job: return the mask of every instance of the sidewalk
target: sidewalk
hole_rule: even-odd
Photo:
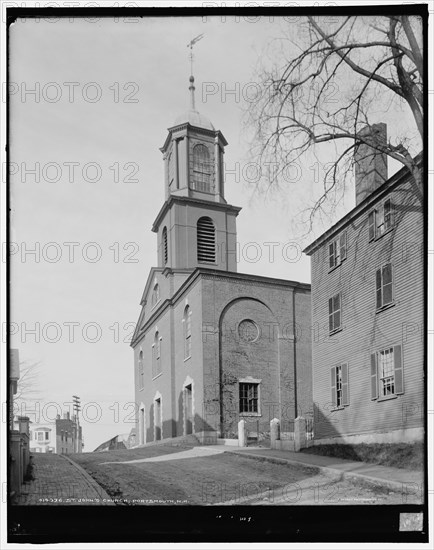
[[[20,505],[114,505],[110,497],[82,468],[67,457],[63,455],[43,453],[34,453],[33,458],[33,481],[22,484],[22,492],[15,504]]]
[[[224,446],[225,451],[245,456],[253,459],[307,466],[318,468],[320,472],[326,475],[338,476],[342,479],[364,481],[399,491],[405,490],[411,492],[423,492],[423,472],[383,466],[325,456],[316,455],[307,453],[277,450],[260,447],[249,447],[245,448],[239,447]]]

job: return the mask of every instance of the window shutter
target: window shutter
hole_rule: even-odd
[[[381,281],[382,283],[381,269],[376,270],[376,307],[379,308],[382,306],[382,286]]]
[[[371,400],[377,399],[378,397],[378,388],[377,367],[377,360],[376,353],[372,353],[374,354],[371,354]]]
[[[332,404],[335,408],[336,404],[336,367],[332,367],[331,370],[331,398]]]
[[[403,369],[402,354],[402,350],[401,345],[396,345],[398,346],[394,346],[394,360],[395,382],[395,394],[404,394],[404,382]]]
[[[345,363],[341,365],[342,373],[342,403],[345,407],[345,405],[349,405],[349,382],[348,367],[348,363]]]
[[[339,242],[340,250],[340,260],[342,261],[346,259],[347,243],[347,235],[345,230],[340,236]]]
[[[370,241],[374,240],[375,238],[375,211],[373,211],[369,213],[368,220],[369,240]]]
[[[342,323],[341,320],[342,307],[341,300],[341,293],[339,293],[333,298],[335,298],[334,303],[334,329],[340,328]]]

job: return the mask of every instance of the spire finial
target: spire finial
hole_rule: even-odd
[[[194,58],[193,51],[193,47],[197,42],[203,38],[204,34],[202,33],[191,40],[187,45],[188,48],[190,48],[190,54],[189,54],[191,70],[191,75],[189,79],[190,83],[189,89],[190,91],[190,99],[191,109],[195,111],[195,98],[194,94],[195,90],[194,82],[193,69],[193,62]]]

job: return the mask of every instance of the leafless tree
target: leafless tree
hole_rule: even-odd
[[[20,362],[20,377],[17,386],[17,392],[14,397],[14,410],[20,414],[27,409],[31,409],[30,405],[41,399],[40,381],[39,380],[41,364],[40,362]]]
[[[283,172],[291,163],[298,162],[303,155],[329,143],[335,145],[332,161],[326,165],[320,194],[308,210],[309,230],[311,230],[315,215],[326,208],[327,203],[336,205],[343,197],[348,178],[352,174],[354,150],[362,143],[367,143],[407,167],[414,178],[414,191],[421,201],[421,168],[417,158],[423,139],[423,60],[422,37],[423,23],[420,17],[398,16],[365,17],[308,17],[297,25],[297,37],[277,39],[282,49],[276,52],[276,42],[273,43],[275,64],[270,68],[260,67],[258,76],[263,92],[249,105],[247,124],[254,132],[252,153],[262,166],[266,165],[274,167],[260,183],[260,191],[281,185]],[[379,111],[409,111],[413,132],[406,130],[390,137],[386,143],[370,139],[359,131],[379,121]]]

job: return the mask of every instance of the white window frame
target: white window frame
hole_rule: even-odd
[[[238,380],[238,396],[239,402],[238,409],[240,417],[253,416],[262,416],[261,409],[261,385],[262,379],[244,378]],[[257,403],[257,411],[251,412],[245,411],[241,411],[241,384],[251,384],[256,386],[257,390],[257,395],[256,399]]]
[[[338,292],[338,293],[334,295],[330,298],[328,302],[329,306],[329,335],[331,335],[342,330],[343,326],[342,313],[343,315],[342,300],[342,292]],[[334,323],[335,316],[339,311],[339,326],[335,326]],[[335,309],[334,310],[335,298],[339,296],[339,308]],[[330,301],[332,304],[332,309],[330,312]],[[332,323],[330,323],[330,320],[332,320]]]
[[[368,215],[368,238],[369,242],[377,240],[392,230],[395,224],[395,217],[394,206],[390,196],[385,199],[375,208],[370,211]],[[389,210],[387,220],[385,223],[385,212],[387,202],[389,205]]]
[[[329,242],[327,246],[328,256],[328,261],[329,271],[331,271],[338,267],[346,259],[347,255],[347,233],[344,229],[339,235]]]
[[[394,268],[392,262],[388,262],[381,265],[375,272],[375,301],[376,311],[379,312],[392,306],[395,304],[395,292],[394,285],[395,287],[394,274]],[[383,270],[388,266],[390,266],[391,274],[391,282],[386,284],[391,286],[391,297],[390,302],[384,303],[384,287],[386,286],[383,281]],[[378,305],[378,299],[377,276],[378,272],[380,272],[381,284],[380,288],[381,296],[381,303],[382,304]]]
[[[331,378],[332,400],[334,409],[342,409],[350,405],[349,386],[349,365],[346,361],[338,364],[331,369]],[[344,370],[346,374],[346,380],[344,380]]]
[[[371,400],[375,400],[380,402],[396,398],[400,395],[404,394],[404,366],[402,349],[402,345],[389,345],[371,354]],[[389,371],[385,372],[384,367],[385,361],[381,361],[387,354],[389,357]],[[391,387],[394,386],[390,392],[386,389]]]

